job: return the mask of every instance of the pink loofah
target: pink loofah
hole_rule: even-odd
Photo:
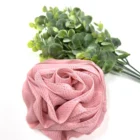
[[[28,109],[27,118],[26,118],[29,125],[32,128],[41,130],[42,132],[53,140],[68,140],[72,137],[78,137],[84,134],[89,134],[95,130],[101,123],[104,117],[106,110],[106,104],[105,87],[104,76],[102,71],[97,65],[90,61],[86,60],[57,60],[51,59],[41,63],[35,65],[29,72],[26,80],[23,86],[23,98]]]

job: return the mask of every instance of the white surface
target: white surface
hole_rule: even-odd
[[[34,17],[41,14],[41,9],[43,5],[50,6],[58,6],[61,8],[72,6],[72,7],[76,6],[79,7],[88,14],[93,16],[95,22],[102,21],[106,27],[114,37],[119,37],[123,44],[121,48],[131,53],[131,55],[129,58],[132,64],[140,70],[140,54],[139,56],[140,50],[140,38],[140,17],[139,19],[140,7],[139,0],[84,0],[68,0],[31,0],[27,1],[11,0],[1,0],[0,3],[0,85],[0,140],[48,140],[48,138],[41,133],[35,131],[30,129],[27,124],[25,120],[26,112],[26,108],[24,103],[23,103],[21,91],[23,82],[25,79],[27,71],[36,63],[38,62],[37,56],[33,53],[26,47],[27,41],[31,39],[33,34],[33,30],[28,27],[28,22],[33,21]],[[107,90],[108,110],[104,121],[100,128],[90,135],[79,138],[79,140],[139,140],[140,138],[140,83],[134,81],[126,77],[116,76],[108,74],[106,77]]]

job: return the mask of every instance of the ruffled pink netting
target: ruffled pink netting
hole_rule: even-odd
[[[29,72],[26,80],[23,86],[23,90],[22,92],[24,100],[28,110],[26,119],[30,127],[41,131],[53,140],[68,140],[72,137],[78,137],[84,134],[89,134],[95,130],[100,125],[103,120],[106,110],[106,104],[105,87],[104,76],[102,71],[97,65],[90,61],[86,60],[57,60],[51,59],[41,63],[39,63],[32,68]]]

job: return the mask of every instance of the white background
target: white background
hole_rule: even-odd
[[[68,0],[21,0],[1,0],[0,3],[0,140],[50,140],[41,133],[37,131],[31,130],[28,126],[25,120],[26,112],[26,108],[24,102],[23,104],[21,89],[22,91],[22,85],[25,79],[27,71],[36,63],[39,61],[37,55],[27,48],[26,43],[31,39],[34,34],[33,30],[29,28],[28,23],[33,21],[34,17],[40,15],[41,13],[42,6],[57,6],[61,8],[68,7],[72,7],[76,6],[81,8],[86,13],[93,16],[93,20],[97,22],[102,21],[104,25],[110,32],[112,36],[121,38],[122,44],[121,49],[125,50],[131,53],[129,59],[136,68],[140,70],[140,5],[139,0]],[[107,88],[108,111],[104,120],[100,128],[90,135],[81,137],[78,139],[80,140],[140,140],[140,81],[139,83],[127,77],[121,76],[116,76],[109,74],[105,76]],[[74,138],[71,140],[75,140]]]

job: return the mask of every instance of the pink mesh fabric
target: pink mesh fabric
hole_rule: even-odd
[[[102,70],[96,65],[92,62],[87,60],[57,60],[51,59],[41,63],[39,63],[32,68],[29,72],[26,80],[23,86],[22,95],[28,110],[26,119],[30,127],[41,131],[53,140],[68,140],[72,137],[78,137],[84,134],[89,134],[95,130],[99,126],[103,120],[106,110],[106,104],[105,87],[104,76]]]

